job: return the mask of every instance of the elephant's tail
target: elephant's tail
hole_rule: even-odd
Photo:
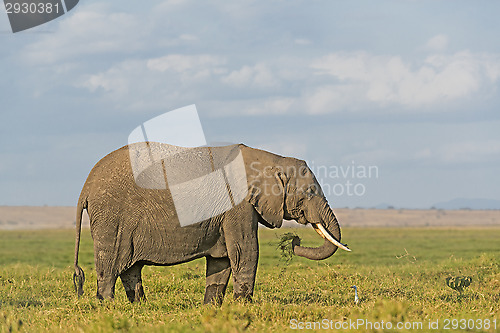
[[[81,200],[81,197],[77,205],[76,220],[76,230],[75,253],[75,257],[74,264],[75,272],[73,278],[74,286],[79,298],[83,293],[83,286],[85,279],[84,272],[82,268],[78,266],[78,261],[79,249],[81,230],[82,218],[83,210],[87,208],[87,200]]]

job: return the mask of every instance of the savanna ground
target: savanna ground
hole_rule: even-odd
[[[129,304],[120,281],[117,285],[115,301],[102,303],[95,299],[96,277],[93,262],[92,240],[88,229],[84,229],[80,253],[80,264],[86,273],[85,294],[79,300],[75,294],[72,283],[74,238],[74,230],[34,230],[0,231],[0,332],[35,332],[40,331],[63,332],[102,332],[123,331],[146,332],[269,332],[296,331],[300,324],[305,328],[317,321],[336,332],[335,326],[344,323],[344,332],[379,332],[382,321],[386,332],[435,332],[468,331],[459,327],[465,322],[448,322],[449,329],[445,329],[446,319],[466,319],[471,332],[500,332],[500,227],[382,228],[365,228],[343,227],[343,239],[354,252],[348,253],[340,251],[327,260],[317,262],[295,257],[288,263],[284,262],[277,247],[279,237],[286,232],[296,232],[303,240],[304,245],[318,245],[322,241],[312,229],[260,230],[260,258],[253,304],[244,304],[232,301],[232,285],[229,286],[223,306],[219,309],[202,305],[204,289],[204,259],[169,267],[144,267],[143,278],[147,302],[140,304]],[[459,275],[472,276],[472,284],[461,294],[445,286],[446,277]],[[352,285],[358,286],[361,303],[354,304]],[[374,329],[361,325],[354,329],[353,323],[362,323],[358,320],[372,323]],[[415,326],[408,330],[395,328],[398,322]],[[429,323],[437,321],[439,329],[429,330]],[[387,322],[391,323],[393,329],[387,329]],[[459,325],[457,330],[452,329],[454,324]]]

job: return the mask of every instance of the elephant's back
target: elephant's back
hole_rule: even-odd
[[[94,187],[107,188],[114,188],[118,185],[126,185],[134,181],[130,164],[130,159],[127,145],[110,153],[97,162],[90,172],[85,183],[83,190],[90,190]]]
[[[81,200],[86,200],[88,204],[89,216],[93,211],[103,211],[112,212],[118,216],[123,215],[139,215],[143,213],[141,207],[158,207],[159,214],[164,214],[162,207],[171,200],[170,194],[167,189],[159,190],[154,190],[142,188],[136,184],[132,170],[129,153],[129,146],[125,146],[112,152],[101,159],[93,168],[88,176],[81,193]],[[163,203],[161,206],[157,203]]]
[[[92,211],[96,211],[96,206],[107,206],[108,209],[115,206],[120,197],[124,194],[119,192],[128,187],[129,187],[132,179],[128,176],[130,172],[129,161],[127,154],[128,150],[127,145],[108,154],[96,163],[90,172],[81,191],[80,201],[87,202],[86,206],[90,216]]]

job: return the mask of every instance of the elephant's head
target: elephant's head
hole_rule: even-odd
[[[311,259],[318,260],[326,259],[335,253],[338,247],[350,252],[346,246],[340,243],[341,237],[340,227],[337,219],[326,199],[317,180],[305,162],[297,159],[278,156],[268,153],[264,156],[258,155],[253,159],[247,171],[250,187],[249,193],[250,201],[262,217],[266,226],[273,228],[281,226],[283,219],[294,220],[302,224],[310,223],[313,227],[324,240],[323,245],[317,248],[301,247],[299,239],[294,239],[292,245],[295,254]]]

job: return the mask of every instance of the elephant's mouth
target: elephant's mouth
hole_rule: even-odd
[[[305,217],[305,215],[304,211],[300,211],[297,220],[298,223],[305,225],[309,223]]]
[[[338,247],[346,251],[351,252],[351,251],[346,245],[341,243],[337,240],[319,223],[311,223],[311,224],[316,232],[323,238],[327,240]]]
[[[315,223],[307,221],[304,211],[301,210],[297,219],[297,222],[305,225],[309,223],[313,226],[314,229],[321,237],[340,248],[346,251],[351,252],[351,251],[347,246],[347,245],[341,243],[324,228],[321,224],[322,223]]]

